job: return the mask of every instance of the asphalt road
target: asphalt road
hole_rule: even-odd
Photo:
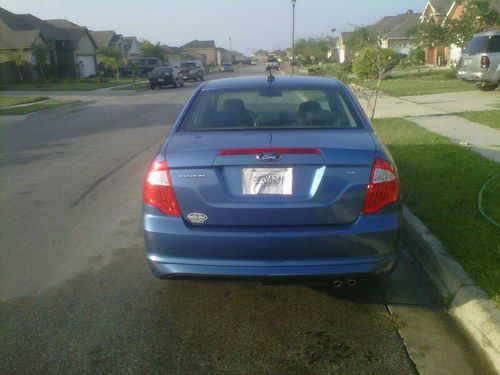
[[[404,374],[417,372],[399,332],[406,323],[391,310],[391,305],[419,306],[428,311],[441,311],[438,299],[406,251],[399,270],[387,286],[368,283],[355,288],[337,289],[321,286],[202,283],[191,281],[159,281],[150,274],[143,255],[140,211],[142,183],[148,165],[195,85],[191,83],[180,89],[129,91],[104,91],[69,95],[93,102],[36,113],[21,121],[0,125],[0,300],[0,374],[40,373],[235,374]],[[466,358],[467,369],[479,368],[472,350],[450,321],[441,331],[459,344],[458,355]],[[257,71],[251,67],[244,74]]]

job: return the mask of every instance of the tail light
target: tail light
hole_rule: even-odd
[[[490,60],[488,56],[482,56],[480,62],[481,69],[482,68],[489,68],[490,66]]]
[[[378,211],[382,208],[391,203],[397,202],[400,198],[400,187],[399,178],[396,170],[390,163],[383,159],[375,159],[372,169],[367,193],[362,211],[363,214],[372,214]]]
[[[171,181],[170,173],[166,161],[154,161],[149,170],[144,184],[143,195],[143,201],[145,204],[153,206],[157,208],[166,215],[180,217],[180,211],[176,196]]]

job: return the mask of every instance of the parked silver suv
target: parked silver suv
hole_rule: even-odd
[[[475,82],[479,89],[486,91],[494,90],[500,84],[500,29],[480,33],[475,35],[469,44],[465,49],[458,70],[458,78],[468,81]]]

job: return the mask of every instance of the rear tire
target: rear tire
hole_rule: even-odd
[[[150,83],[150,89],[153,90],[155,89],[155,85],[151,85]]]
[[[204,81],[204,76],[202,75],[201,74],[200,81]]]

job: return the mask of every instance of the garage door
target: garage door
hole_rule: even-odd
[[[88,56],[83,56],[79,55],[78,58],[79,63],[80,67],[80,73],[81,77],[87,77],[91,75],[95,75],[96,74],[95,61],[95,56],[92,55]]]

